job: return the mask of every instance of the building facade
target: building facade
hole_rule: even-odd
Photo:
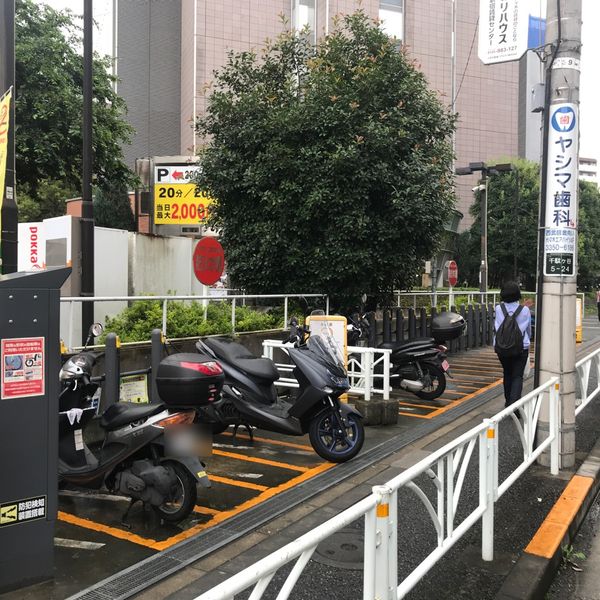
[[[194,118],[204,113],[213,72],[225,63],[229,51],[259,49],[267,38],[274,38],[291,23],[297,28],[308,25],[316,38],[335,28],[336,16],[353,12],[359,8],[375,19],[381,19],[384,30],[402,41],[442,100],[458,112],[458,129],[455,137],[456,165],[516,156],[518,151],[519,67],[517,62],[483,66],[477,55],[479,0],[243,0],[117,0],[117,56],[118,92],[127,100],[129,119],[136,131],[132,144],[125,149],[126,160],[132,167],[136,158],[158,155],[178,155],[195,154]],[[468,210],[473,198],[471,189],[477,182],[475,176],[457,178],[458,210],[464,214],[462,228],[468,227],[471,221]]]

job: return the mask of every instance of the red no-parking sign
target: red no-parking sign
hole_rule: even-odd
[[[200,240],[196,246],[193,256],[193,267],[196,278],[205,285],[211,285],[217,282],[223,273],[225,261],[223,249],[221,245],[215,238],[209,237],[205,237]]]
[[[448,274],[447,277],[449,285],[452,287],[456,286],[458,279],[458,268],[457,263],[453,260],[447,262],[447,270]]]

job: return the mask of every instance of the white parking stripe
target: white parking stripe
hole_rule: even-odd
[[[76,540],[59,538],[54,538],[54,545],[60,547],[80,549],[87,550],[96,550],[101,548],[106,545],[103,543]]]

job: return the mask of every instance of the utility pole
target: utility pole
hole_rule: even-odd
[[[14,52],[15,38],[15,0],[0,0],[0,98],[12,88],[12,96],[9,101],[8,115],[0,115],[0,139],[5,133],[8,126],[8,138],[1,142],[6,144],[5,151],[6,161],[4,183],[0,192],[0,274],[12,273],[17,271],[17,252],[18,210],[15,191],[15,154],[14,150],[15,120],[15,112],[14,108],[15,98],[14,86],[15,82],[15,56]]]
[[[487,242],[488,234],[488,211],[487,207],[488,191],[488,173],[485,167],[482,170],[482,182],[479,187],[481,195],[481,207],[480,211],[481,231],[481,252],[480,281],[481,305],[486,304],[488,287],[488,246]]]
[[[94,293],[94,223],[92,193],[92,110],[93,88],[92,82],[93,54],[93,27],[92,0],[84,0],[83,59],[83,158],[81,232],[81,297],[93,297]],[[82,302],[82,343],[85,343],[89,329],[94,320],[94,303],[89,302]]]
[[[576,341],[575,334],[576,312],[578,179],[579,108],[580,52],[581,46],[581,0],[548,0],[547,13],[546,40],[552,45],[550,55],[547,59],[545,123],[540,216],[540,243],[538,265],[538,305],[536,309],[538,320],[536,346],[536,380],[543,383],[553,376],[559,376],[561,409],[560,436],[561,468],[569,468],[575,465],[575,390],[576,378],[575,359]],[[549,414],[544,404],[537,429],[543,438],[549,430]],[[545,465],[549,460],[549,456],[543,455],[539,460]]]

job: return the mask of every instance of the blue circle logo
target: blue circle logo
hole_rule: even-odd
[[[563,106],[554,111],[551,121],[553,129],[559,132],[569,132],[573,130],[575,126],[576,119],[574,109],[568,106]]]

